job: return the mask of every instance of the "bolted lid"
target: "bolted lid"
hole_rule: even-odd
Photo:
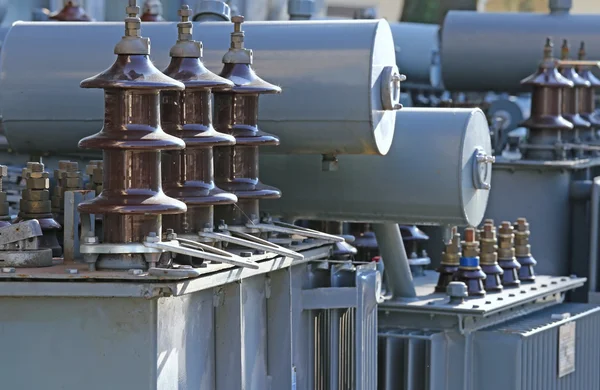
[[[573,87],[573,82],[562,76],[558,71],[555,58],[553,56],[553,44],[551,39],[549,36],[544,47],[544,56],[542,61],[539,66],[537,71],[533,74],[521,81],[521,85],[526,85],[534,87],[561,88],[568,87]]]

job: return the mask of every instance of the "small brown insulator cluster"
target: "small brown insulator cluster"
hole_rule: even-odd
[[[164,18],[162,16],[162,4],[160,0],[146,0],[143,5],[143,13],[141,17],[141,21],[146,22],[157,22],[164,21]]]
[[[538,262],[531,256],[531,247],[529,243],[529,238],[531,233],[529,229],[529,224],[525,218],[518,218],[514,226],[515,244],[515,255],[517,260],[521,266],[518,273],[520,281],[525,283],[528,282],[530,283],[535,281],[535,273],[534,268]]]
[[[103,186],[103,160],[92,160],[87,164],[86,169],[86,173],[88,176],[89,180],[86,184],[86,190],[94,190],[97,197],[102,192]]]
[[[179,34],[177,42],[170,50],[171,61],[164,74],[183,83],[186,91],[166,91],[162,93],[161,108],[162,125],[166,133],[181,139],[187,144],[184,150],[167,151],[162,154],[163,184],[165,194],[184,202],[189,207],[185,214],[168,215],[163,218],[163,227],[173,229],[178,234],[195,234],[201,231],[212,231],[214,227],[214,206],[230,204],[234,204],[237,200],[236,196],[220,189],[214,182],[213,147],[235,145],[235,139],[232,135],[221,133],[214,129],[212,123],[212,92],[231,89],[233,83],[209,71],[202,62],[202,43],[192,40],[192,23],[189,19],[193,11],[187,6],[183,6],[179,11],[182,20],[178,25]]]
[[[495,228],[493,220],[486,220],[480,232],[480,249],[481,247],[480,260],[481,268],[486,275],[485,284],[485,288],[487,292],[499,292],[503,290],[502,281],[503,270],[498,263],[496,228]]]
[[[599,141],[595,131],[600,130],[600,116],[596,111],[596,105],[595,96],[596,92],[600,87],[600,80],[594,76],[589,65],[581,65],[576,67],[576,70],[581,78],[589,82],[589,86],[578,89],[579,106],[579,113],[583,119],[591,124],[591,129],[586,134],[582,134],[582,141],[584,142],[593,144]],[[585,43],[581,42],[580,48],[578,54],[578,60],[582,61],[586,59]],[[597,155],[597,153],[591,153]]]
[[[456,227],[453,227],[450,240],[446,243],[444,252],[442,254],[442,259],[439,267],[437,270],[439,273],[439,277],[438,282],[435,288],[436,291],[445,293],[448,285],[452,280],[453,282],[454,275],[458,270],[460,264],[461,250],[461,237]]]
[[[11,220],[10,209],[7,197],[7,193],[3,189],[3,184],[2,182],[3,178],[8,176],[8,167],[4,165],[0,165],[0,228],[7,226],[11,224]]]
[[[259,221],[259,200],[264,199],[275,199],[281,197],[279,189],[262,184],[259,179],[259,146],[279,145],[279,139],[258,129],[258,95],[280,93],[280,88],[265,81],[258,77],[252,68],[252,51],[244,47],[244,33],[241,27],[244,20],[243,16],[235,16],[231,18],[234,25],[234,31],[231,35],[231,47],[223,58],[224,66],[219,76],[234,82],[234,86],[228,91],[214,91],[215,128],[222,133],[233,135],[236,141],[235,146],[215,147],[216,182],[219,187],[236,195],[238,199],[238,204],[217,207],[215,211],[216,218],[224,220],[230,226],[245,226]]]
[[[482,270],[479,263],[479,244],[475,239],[476,233],[474,228],[470,227],[465,229],[465,239],[462,243],[462,255],[460,258],[458,269],[454,276],[454,281],[462,282],[466,284],[469,297],[481,297],[487,295],[483,284],[486,278],[486,274]]]
[[[77,1],[66,1],[63,8],[59,11],[50,15],[49,19],[53,21],[70,22],[79,22],[92,21],[92,18],[86,14],[85,10],[80,5]]]
[[[44,164],[37,162],[28,162],[27,167],[23,169],[22,175],[25,179],[26,183],[26,188],[21,192],[20,211],[17,218],[13,223],[34,219],[38,220],[43,233],[39,240],[40,248],[51,248],[53,257],[58,257],[62,255],[62,249],[58,242],[57,231],[61,229],[61,225],[54,219],[50,197],[49,186],[49,173],[44,170]]]
[[[560,65],[558,69],[563,77],[570,81],[573,85],[573,87],[568,86],[563,88],[562,105],[562,116],[567,120],[573,124],[573,130],[569,139],[565,139],[565,141],[578,144],[581,143],[581,134],[587,134],[590,130],[591,124],[579,115],[579,97],[582,90],[586,90],[591,86],[590,82],[581,77],[577,72],[574,66],[570,65]],[[565,38],[561,50],[561,60],[569,60],[569,47],[568,42]],[[583,150],[577,149],[574,157],[579,158],[583,156]]]
[[[498,263],[503,270],[502,283],[504,287],[516,287],[520,286],[519,274],[518,274],[521,267],[519,263],[515,258],[514,237],[513,227],[510,222],[503,221],[498,231]]]
[[[544,49],[544,57],[536,73],[521,81],[521,84],[532,88],[531,109],[531,116],[521,125],[529,128],[528,144],[534,147],[543,147],[543,149],[535,148],[529,148],[524,152],[527,159],[543,160],[564,159],[568,156],[565,151],[558,146],[564,142],[563,135],[568,139],[573,138],[569,136],[573,131],[573,124],[562,117],[563,97],[564,88],[573,88],[573,83],[560,74],[556,65],[556,61],[553,57],[553,43],[548,37]]]

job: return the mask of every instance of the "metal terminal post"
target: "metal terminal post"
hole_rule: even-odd
[[[442,259],[439,267],[437,270],[440,275],[435,290],[438,292],[446,292],[446,289],[453,279],[455,274],[458,270],[460,264],[461,250],[461,237],[458,231],[457,227],[453,227],[452,230],[450,239],[445,243],[445,250],[442,254]]]
[[[465,240],[461,243],[462,249],[462,255],[460,259],[458,270],[454,276],[454,280],[466,283],[469,297],[478,297],[485,296],[486,292],[484,286],[484,281],[486,277],[479,264],[479,244],[475,239],[475,230],[472,226],[465,229]]]
[[[517,260],[521,266],[518,273],[520,281],[524,283],[531,283],[536,281],[534,267],[538,264],[531,254],[531,247],[529,243],[529,238],[531,234],[529,228],[529,224],[525,218],[518,218],[514,226],[514,231],[515,255]]]
[[[498,263],[503,270],[502,283],[504,287],[520,287],[520,282],[518,272],[521,267],[515,258],[514,237],[513,227],[509,221],[503,221],[498,231]]]
[[[486,275],[486,277],[484,285],[487,292],[499,292],[503,290],[502,281],[503,269],[499,266],[498,262],[496,229],[494,225],[494,221],[489,219],[484,221],[484,225],[480,233],[480,239],[479,237],[481,251],[480,256],[480,261],[482,270]]]

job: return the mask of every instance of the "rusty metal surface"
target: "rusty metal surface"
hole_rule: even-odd
[[[232,135],[237,143],[233,146],[215,148],[215,181],[219,187],[236,195],[239,202],[235,205],[224,206],[216,208],[216,218],[225,220],[228,225],[244,225],[249,222],[256,223],[259,217],[259,199],[278,199],[281,195],[279,189],[260,183],[258,170],[259,162],[259,146],[278,145],[279,139],[258,129],[258,100],[260,94],[272,94],[282,92],[280,88],[259,78],[251,67],[252,59],[246,63],[225,63],[220,76],[234,83],[230,91],[215,91],[214,97],[215,107],[215,126],[219,132]],[[243,33],[241,29],[242,17],[233,17],[234,25],[234,33],[232,33],[232,46],[230,53],[246,50],[243,45]],[[241,42],[235,38],[239,38],[241,33]]]
[[[67,1],[62,9],[59,11],[50,15],[49,18],[52,21],[78,22],[92,21],[92,19],[78,3],[77,1]]]
[[[194,45],[201,44],[191,40],[192,24],[189,20],[190,8],[181,8],[180,13],[182,20],[178,25],[179,31],[179,39],[171,51],[171,63],[162,73],[185,84],[185,91],[170,91],[162,93],[161,115],[162,125],[166,133],[184,140],[186,146],[185,150],[167,151],[162,154],[162,173],[164,193],[183,202],[189,207],[185,214],[169,215],[163,217],[163,227],[174,229],[177,234],[198,232],[204,229],[212,229],[214,225],[214,205],[234,204],[237,200],[236,196],[221,189],[214,184],[214,172],[213,147],[235,145],[235,137],[216,131],[212,124],[212,91],[231,89],[233,83],[209,71],[203,64],[200,56],[186,57],[179,56],[177,46],[184,42]],[[201,55],[201,50],[194,48],[196,54]]]

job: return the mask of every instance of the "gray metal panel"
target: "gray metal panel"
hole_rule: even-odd
[[[385,154],[391,145],[396,117],[394,111],[383,111],[381,86],[384,82],[383,69],[390,66],[395,67],[395,56],[391,31],[386,21],[349,21],[244,22],[246,47],[253,49],[257,74],[282,87],[283,94],[261,97],[258,123],[264,131],[280,136],[282,145],[264,150],[278,153]],[[12,147],[20,152],[37,151],[55,153],[76,151],[79,139],[99,131],[102,126],[104,107],[101,92],[79,89],[80,80],[105,70],[114,61],[113,48],[123,34],[123,23],[46,23],[17,23],[10,30],[3,45],[0,102],[6,135]],[[230,44],[231,23],[194,23],[194,38],[203,41],[205,63],[211,71],[219,72],[222,67],[221,61]],[[169,64],[169,49],[175,43],[177,35],[176,23],[143,23],[142,35],[151,39],[153,61],[160,70]]]
[[[155,358],[157,353],[156,328],[156,302],[142,299],[64,298],[4,298],[0,299],[0,343],[5,353],[0,354],[0,375],[3,389],[18,390],[46,389],[51,390],[103,390],[110,389],[155,390],[157,366]]]
[[[157,300],[156,307],[157,344],[156,359],[156,390],[172,390],[189,389],[210,390],[215,389],[215,369],[219,362],[215,358],[215,337],[213,295],[212,289],[197,293],[175,298]]]
[[[597,365],[600,360],[600,308],[594,305],[578,304],[563,304],[494,327],[484,331],[476,332],[473,336],[474,366],[472,370],[475,379],[474,388],[496,389],[533,390],[571,390],[596,389],[600,388],[600,372]],[[559,346],[559,327],[571,322],[575,322],[575,371],[559,378],[558,374]],[[562,319],[553,316],[560,316],[566,313],[570,314],[570,318]]]
[[[519,82],[534,72],[542,58],[543,45],[547,36],[555,37],[555,56],[559,55],[557,48],[559,44],[558,39],[568,39],[572,48],[578,47],[581,41],[585,41],[588,59],[600,58],[600,42],[597,38],[597,27],[600,22],[600,15],[551,15],[536,13],[486,13],[466,11],[449,11],[442,26],[441,44],[442,76],[444,85],[448,90],[469,91],[517,91],[521,89]]]
[[[386,156],[339,156],[339,170],[324,172],[321,168],[321,158],[316,156],[283,156],[261,155],[260,167],[262,180],[281,189],[284,195],[281,199],[262,202],[262,210],[277,215],[310,219],[355,221],[364,222],[390,222],[465,225],[478,225],[483,218],[490,191],[475,188],[473,181],[474,152],[478,147],[491,156],[491,142],[486,118],[479,109],[426,109],[413,108],[400,110],[397,114],[397,128],[392,148]]]
[[[568,234],[570,223],[570,213],[569,194],[572,171],[540,168],[532,169],[515,165],[498,168],[494,168],[491,191],[485,217],[494,219],[498,225],[502,221],[515,221],[520,217],[526,217],[531,227],[531,233],[530,242],[532,250],[532,254],[538,261],[536,272],[540,274],[559,275],[569,274],[569,247]]]
[[[440,47],[438,33],[440,27],[437,25],[418,23],[390,23],[391,27],[396,51],[396,63],[401,73],[407,76],[407,82],[411,84],[422,84],[438,87],[440,83],[440,71],[439,62],[434,62],[434,56],[439,56],[439,51]]]

